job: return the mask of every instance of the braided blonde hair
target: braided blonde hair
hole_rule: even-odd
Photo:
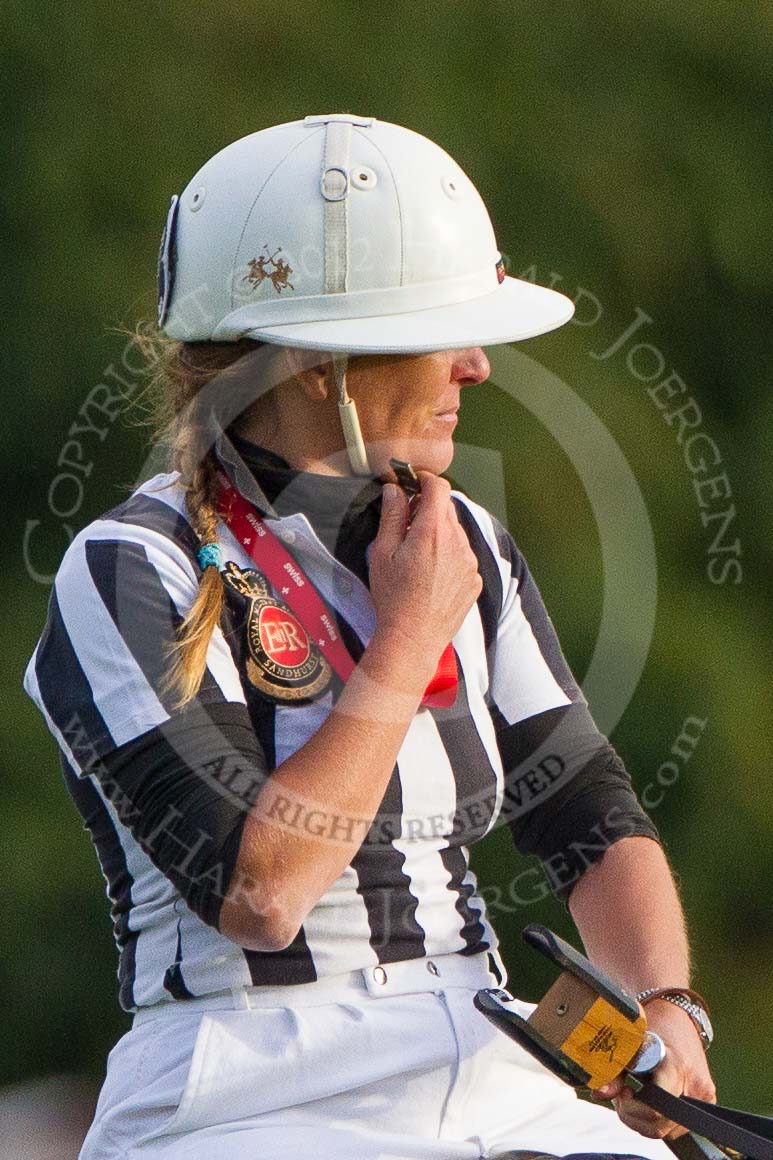
[[[215,542],[217,522],[217,473],[219,465],[212,446],[212,398],[202,400],[202,388],[216,377],[222,378],[225,394],[230,372],[242,358],[262,345],[251,340],[223,343],[185,343],[172,340],[155,330],[139,328],[133,337],[149,368],[149,383],[142,395],[151,409],[153,425],[168,448],[168,469],[179,471],[179,483],[185,490],[190,521],[203,546]],[[171,648],[171,663],[166,680],[166,689],[175,695],[175,708],[182,708],[196,696],[204,674],[209,643],[221,616],[224,595],[223,582],[217,567],[211,564],[203,568],[198,592]]]

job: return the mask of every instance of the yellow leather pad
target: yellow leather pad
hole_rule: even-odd
[[[646,1030],[646,1019],[642,1014],[634,1023],[604,999],[599,997],[591,1005],[560,1046],[562,1051],[591,1075],[587,1085],[592,1091],[615,1079],[631,1061],[642,1044]]]

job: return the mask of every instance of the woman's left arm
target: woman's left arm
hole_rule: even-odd
[[[590,958],[633,995],[654,986],[683,987],[689,983],[689,950],[681,905],[655,826],[639,804],[623,762],[595,724],[581,690],[564,657],[556,632],[526,561],[510,534],[484,511],[466,500],[458,512],[477,556],[492,622],[496,615],[494,661],[489,690],[490,708],[505,773],[505,816],[519,852],[539,858],[553,893],[567,903]],[[713,1101],[714,1089],[697,1031],[685,1011],[663,999],[646,1005],[648,1024],[664,1039],[669,1055],[657,1073],[657,1081],[670,1090]],[[622,1120],[648,1137],[679,1135],[683,1131],[635,1100],[620,1081],[601,1090],[600,1098],[613,1099]],[[539,775],[543,758],[562,771],[558,782]]]
[[[633,995],[651,987],[689,987],[690,961],[684,917],[674,880],[661,846],[646,837],[632,836],[617,841],[583,874],[570,893],[569,908],[589,958]],[[655,1000],[646,1006],[648,1026],[663,1038],[668,1056],[655,1075],[656,1082],[674,1093],[715,1101],[716,1095],[700,1038],[688,1014],[666,1000]],[[634,1099],[632,1091],[618,1080],[595,1093],[597,1099],[612,1099],[622,1121],[645,1136],[654,1137],[677,1136],[685,1131]]]

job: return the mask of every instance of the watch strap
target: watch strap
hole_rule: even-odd
[[[637,1001],[643,1006],[657,998],[668,998],[674,996],[683,996],[704,1009],[710,1017],[710,1011],[707,1001],[699,992],[689,987],[663,987],[659,988],[650,988],[640,992],[636,996]]]
[[[698,1034],[704,1050],[708,1050],[713,1040],[713,1031],[708,1006],[702,995],[690,988],[651,988],[639,993],[636,998],[643,1008],[648,1003],[657,999],[662,999],[684,1011],[690,1019]]]

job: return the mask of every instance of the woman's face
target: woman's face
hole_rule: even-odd
[[[350,360],[347,381],[348,392],[355,402],[372,470],[376,475],[386,472],[391,457],[409,461],[416,468],[439,474],[447,469],[453,459],[453,437],[463,387],[484,382],[490,374],[490,366],[484,351],[480,347],[413,355],[397,355],[359,356]]]

